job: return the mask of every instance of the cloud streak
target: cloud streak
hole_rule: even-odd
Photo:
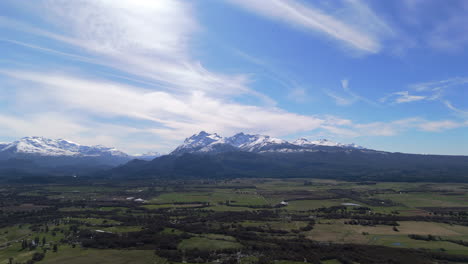
[[[0,95],[1,100],[13,105],[0,115],[0,135],[6,137],[35,134],[50,137],[64,137],[87,144],[103,144],[116,146],[130,152],[155,150],[168,151],[186,137],[202,129],[230,135],[242,131],[249,133],[262,133],[279,136],[316,131],[348,137],[373,136],[391,136],[412,129],[435,132],[466,126],[466,124],[450,120],[426,120],[418,118],[368,123],[360,123],[334,116],[296,114],[280,108],[267,96],[252,89],[250,75],[241,73],[225,74],[208,69],[193,57],[191,39],[201,28],[194,18],[192,7],[187,1],[167,0],[114,1],[108,0],[37,0],[32,10],[43,9],[48,11],[31,14],[40,22],[29,24],[0,16],[0,27],[16,32],[1,40],[6,43],[71,60],[92,64],[105,73],[94,71],[93,66],[79,71],[55,67],[50,70],[37,70],[48,64],[22,65],[16,69],[11,64],[0,69],[1,79],[9,84],[4,88],[13,92]],[[319,32],[355,50],[366,53],[377,53],[384,49],[383,40],[393,32],[371,9],[358,0],[339,1],[340,12],[334,13],[323,6],[319,7],[293,0],[273,0],[267,5],[258,0],[231,0],[234,4],[275,20],[313,32]],[[285,97],[304,104],[308,91],[255,57],[245,57],[253,63],[260,65],[287,89]],[[341,92],[328,92],[337,104],[349,105],[359,101],[375,104],[350,89],[348,80],[341,80]],[[420,85],[420,92],[436,92],[431,85]],[[248,96],[254,103],[241,103],[242,96]],[[412,94],[396,94],[402,98],[414,98]],[[446,107],[456,108],[449,101]],[[442,82],[438,87],[451,84]],[[38,45],[33,39],[41,39]],[[25,38],[14,39],[17,35]]]
[[[359,51],[367,53],[378,53],[382,48],[382,39],[393,34],[389,26],[382,20],[368,7],[363,3],[357,0],[340,1],[340,6],[334,8],[342,11],[338,16],[329,11],[329,13],[310,4],[307,5],[295,0],[270,0],[267,5],[263,0],[228,0],[228,2],[265,17],[275,20],[297,27],[312,31],[321,33]]]
[[[158,1],[143,0],[136,3],[130,0],[115,1],[101,0],[96,1],[84,0],[73,2],[58,0],[39,0],[36,4],[50,11],[42,14],[43,19],[59,29],[54,32],[44,29],[37,28],[21,22],[5,18],[0,19],[0,25],[42,37],[69,45],[75,48],[76,52],[88,54],[93,59],[87,61],[116,69],[124,73],[142,80],[154,83],[158,89],[166,89],[181,93],[199,90],[222,96],[245,94],[261,97],[265,97],[247,87],[248,79],[246,75],[226,75],[213,72],[207,69],[199,62],[191,58],[189,51],[189,41],[191,36],[198,28],[189,5],[179,1],[162,0]],[[71,57],[79,58],[80,56],[59,51],[54,52]],[[16,44],[27,45],[31,48],[41,49],[39,47],[17,41]],[[55,50],[48,49],[49,53]]]
[[[186,136],[203,129],[229,134],[239,131],[270,133],[274,135],[285,135],[293,132],[317,129],[325,120],[318,118],[290,113],[275,107],[264,107],[245,105],[214,97],[200,91],[195,91],[190,94],[181,94],[177,95],[162,91],[154,91],[133,86],[98,80],[92,80],[61,74],[1,70],[0,73],[11,78],[21,81],[23,85],[17,87],[18,100],[28,103],[29,107],[35,106],[40,107],[46,105],[69,112],[77,111],[105,118],[111,118],[122,117],[150,121],[151,127],[147,131],[158,133],[165,136],[179,140]]]
[[[325,94],[332,98],[335,102],[337,105],[344,106],[348,106],[360,101],[367,103],[374,106],[377,106],[377,104],[371,100],[359,95],[351,90],[349,87],[349,81],[348,79],[345,79],[341,80],[341,87],[344,93],[341,93],[329,90],[325,90]]]
[[[445,105],[448,109],[465,118],[468,116],[467,112],[456,107],[455,107],[446,94],[451,90],[456,91],[456,90],[460,91],[462,89],[467,89],[468,79],[467,77],[456,77],[443,80],[418,83],[409,85],[409,90],[395,92],[382,97],[379,101],[383,103],[388,102],[392,104],[410,103],[420,101],[437,101]],[[461,93],[462,94],[467,93],[462,90]]]

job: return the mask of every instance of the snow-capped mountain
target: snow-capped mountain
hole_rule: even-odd
[[[326,139],[322,139],[311,141],[305,138],[300,138],[292,142],[292,144],[300,146],[306,146],[304,147],[311,146],[323,146],[336,147],[347,148],[364,149],[364,147],[357,145],[353,143],[349,144],[344,144],[331,141],[330,141]]]
[[[223,144],[225,143],[223,138],[215,133],[214,134],[210,134],[204,131],[202,131],[197,134],[195,134],[190,137],[185,139],[182,145],[179,146],[171,153],[176,155],[184,153],[203,152],[210,152],[213,148],[218,148],[217,144]]]
[[[83,157],[90,156],[88,157],[105,156],[130,157],[127,154],[114,148],[106,147],[101,145],[91,146],[87,146],[63,139],[50,139],[42,137],[25,137],[6,145],[0,149],[0,153],[13,155],[18,154],[26,155],[49,156],[79,156]]]
[[[25,137],[10,143],[0,143],[0,177],[3,175],[27,174],[64,175],[92,175],[100,171],[124,164],[134,159],[147,160],[152,160],[161,155],[156,152],[152,152],[139,155],[131,155],[112,147],[108,147],[101,145],[90,146],[84,145],[63,139],[50,139],[42,137]]]
[[[4,148],[8,145],[10,144],[8,143],[0,142],[0,150]]]
[[[252,152],[257,152],[280,151],[284,151],[285,149],[289,149],[294,148],[290,143],[284,140],[264,135],[252,135],[241,133],[239,133],[231,137],[226,138],[226,142],[238,148],[243,151]]]
[[[264,152],[298,152],[323,150],[327,148],[335,150],[356,149],[364,149],[364,148],[355,144],[345,144],[333,142],[324,139],[313,141],[303,138],[290,142],[285,140],[264,135],[252,135],[243,133],[239,133],[231,137],[222,137],[217,134],[211,134],[203,131],[186,139],[183,144],[176,148],[171,154],[174,155],[179,155],[185,153],[215,153],[231,151],[241,151],[261,153]]]
[[[133,157],[137,159],[144,160],[153,160],[153,159],[161,156],[162,155],[158,152],[146,152],[148,153],[134,155]]]
[[[138,155],[129,155],[124,152],[112,147],[108,147],[101,145],[90,146],[84,145],[63,139],[50,139],[42,137],[25,137],[13,142],[0,144],[0,160],[12,162],[15,160],[21,160],[31,162],[36,166],[43,168],[72,168],[73,171],[85,168],[99,168],[115,166],[123,164],[133,159],[151,160],[161,155],[155,152]]]

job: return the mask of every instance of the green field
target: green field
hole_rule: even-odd
[[[84,249],[61,248],[59,253],[48,253],[43,261],[39,262],[46,264],[61,264],[65,263],[70,264],[80,264],[84,263],[95,264],[110,264],[155,263],[158,259],[152,250],[106,250]]]
[[[430,252],[447,256],[468,256],[468,184],[397,183],[360,183],[330,180],[302,179],[234,179],[221,181],[150,184],[143,182],[131,185],[107,183],[99,186],[35,185],[27,187],[9,188],[0,211],[3,225],[0,229],[0,264],[8,264],[10,259],[15,263],[25,263],[40,253],[46,253],[40,263],[163,263],[200,262],[201,258],[210,263],[218,259],[243,263],[271,262],[276,263],[303,263],[304,259],[295,259],[294,254],[286,254],[288,246],[303,243],[295,251],[306,248],[308,243],[318,243],[319,247],[361,246],[360,254],[368,254],[367,258],[372,258],[372,246],[383,246],[393,251],[388,256],[411,254],[404,249],[412,249],[430,259]],[[323,263],[341,263],[335,256],[326,254],[327,250],[312,251]],[[409,235],[432,236],[432,240],[413,240]],[[127,197],[141,198],[146,202],[137,202]],[[280,201],[287,201],[287,205],[281,205]],[[260,248],[262,253],[254,253]]]
[[[184,250],[188,249],[211,250],[234,249],[243,248],[241,244],[237,243],[233,237],[219,236],[208,234],[201,237],[193,237],[189,239],[182,241],[178,246],[179,249]]]

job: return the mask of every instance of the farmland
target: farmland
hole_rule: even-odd
[[[105,181],[89,183],[85,180],[69,183],[0,186],[1,191],[0,263],[161,263],[194,262],[289,263],[307,262],[316,263],[373,263],[368,260],[378,258],[383,262],[411,263],[448,262],[459,263],[468,261],[468,184],[357,182],[305,179],[233,179],[229,180],[154,181],[112,182]]]

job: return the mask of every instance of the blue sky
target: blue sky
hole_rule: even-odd
[[[101,144],[117,147],[130,153],[151,151],[168,152],[188,136],[202,130],[228,136],[241,132],[266,134],[286,139],[304,137],[312,139],[325,138],[346,143],[353,142],[370,148],[400,152],[468,155],[468,1],[411,0],[391,1],[338,0],[333,1],[269,0],[138,0],[48,0],[26,1],[5,0],[0,2],[0,141],[11,141],[24,136],[40,136],[69,139],[84,144]]]

